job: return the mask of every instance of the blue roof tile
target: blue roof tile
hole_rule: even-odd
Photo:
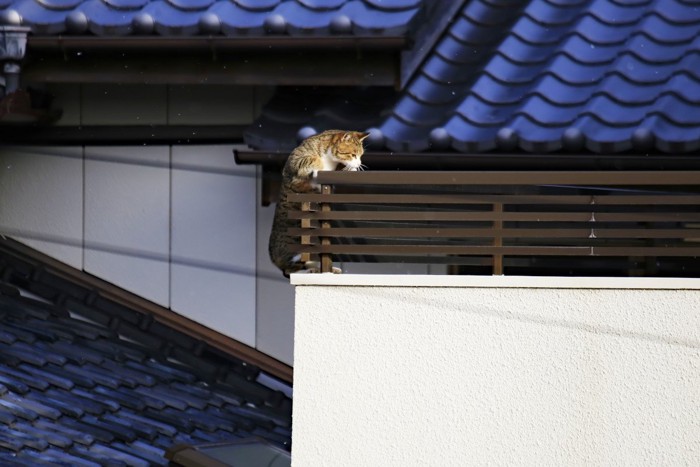
[[[281,0],[233,0],[233,4],[234,3],[245,9],[253,11],[269,11],[279,4]]]
[[[358,34],[401,35],[406,33],[412,21],[416,16],[418,8],[403,10],[382,10],[374,7],[367,3],[357,0],[351,0],[342,7],[341,13],[349,17],[353,25],[353,33]]]
[[[158,34],[166,36],[171,35],[176,36],[189,36],[198,33],[200,15],[199,11],[195,10],[178,8],[170,2],[166,0],[156,0],[148,3],[143,9],[143,13],[150,15],[155,21],[155,29]]]
[[[150,0],[103,0],[108,6],[123,10],[131,10],[140,8],[146,5]],[[79,3],[85,0],[76,0],[76,3]]]
[[[419,75],[409,90],[407,90],[407,94],[413,97],[420,102],[438,104],[444,104],[453,103],[462,98],[462,95],[457,93],[454,86],[440,82],[436,82],[424,75]]]
[[[13,429],[34,437],[46,440],[50,444],[62,448],[67,448],[73,445],[73,440],[68,437],[53,431],[40,429],[26,423],[17,423],[13,425]]]
[[[13,438],[21,443],[22,448],[29,448],[39,450],[45,450],[49,447],[49,443],[44,439],[36,435],[27,434],[4,426],[0,426],[0,434],[4,437],[9,437]]]
[[[165,0],[176,8],[180,10],[187,11],[199,11],[204,10],[211,6],[216,0]]]
[[[581,14],[581,10],[585,8],[585,5],[581,3],[567,4],[557,4],[547,1],[538,1],[536,2],[531,2],[527,7],[525,11],[525,16],[530,18],[539,24],[546,27],[552,26],[569,25],[575,21]],[[595,3],[601,0],[594,0]]]
[[[42,393],[32,392],[26,395],[29,398],[37,401],[47,406],[55,409],[66,415],[78,418],[83,416],[85,412],[80,406],[75,405],[64,402],[54,397],[51,397]]]
[[[54,10],[71,10],[79,4],[81,0],[41,0],[41,4],[49,9]]]
[[[298,0],[298,3],[304,7],[314,10],[335,10],[341,7],[345,2],[345,0]]]
[[[675,0],[667,4],[662,8],[658,8],[654,10],[654,13],[664,18],[668,23],[691,24],[697,23],[700,19],[700,11],[697,6],[697,2],[693,8],[692,3],[682,0]]]
[[[95,438],[92,436],[83,432],[70,429],[64,426],[59,421],[58,423],[42,420],[38,420],[32,425],[38,428],[46,431],[58,433],[69,438],[75,443],[83,445],[90,445],[95,442]]]
[[[287,30],[290,34],[301,35],[305,34],[324,35],[330,33],[330,25],[333,18],[340,14],[331,8],[319,8],[318,11],[307,7],[295,2],[286,2],[281,4],[274,10],[275,14],[280,15],[284,18]],[[321,2],[310,2],[313,3],[323,3]]]
[[[459,16],[447,32],[449,36],[465,44],[478,45],[484,44],[489,45],[495,43],[500,37],[500,29],[484,24],[477,23],[465,16]]]
[[[379,9],[390,10],[404,10],[416,8],[420,6],[422,0],[364,0],[364,2],[371,6]]]
[[[53,420],[57,420],[62,415],[61,411],[37,401],[33,400],[10,393],[3,395],[4,400],[34,412],[43,417]]]

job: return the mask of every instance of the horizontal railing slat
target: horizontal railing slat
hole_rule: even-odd
[[[441,245],[408,245],[404,244],[390,245],[364,245],[360,244],[346,245],[330,244],[332,245],[299,245],[294,247],[293,251],[297,252],[319,254],[335,254],[360,255],[364,254],[377,255],[502,255],[525,256],[615,256],[700,256],[700,246],[658,247],[564,246],[497,246]]]
[[[557,205],[561,204],[580,205],[644,205],[648,204],[663,205],[700,205],[700,196],[690,195],[670,195],[666,194],[654,195],[510,195],[454,194],[335,194],[325,195],[310,193],[296,193],[288,195],[291,202],[304,202],[338,204],[454,204],[488,204],[499,203],[515,205]]]
[[[361,172],[319,171],[315,181],[320,184],[339,185],[451,185],[581,185],[608,186],[643,185],[667,185],[671,186],[700,184],[700,172],[694,171],[541,171],[537,172],[517,171],[485,171],[451,172],[399,171],[367,171]]]
[[[677,221],[694,222],[700,221],[700,212],[663,212],[655,213],[643,212],[627,213],[591,212],[503,212],[481,211],[341,211],[314,212],[292,211],[288,214],[290,219],[334,220],[353,221],[513,221],[550,222],[669,222]]]
[[[590,238],[592,233],[597,239],[700,239],[700,229],[661,229],[635,228],[626,229],[588,228],[570,229],[555,228],[545,229],[523,228],[507,228],[499,229],[493,228],[393,227],[333,227],[329,228],[290,228],[288,231],[291,236],[369,238],[373,237],[390,238],[415,238],[419,237],[434,238],[492,238],[496,237],[509,238]]]

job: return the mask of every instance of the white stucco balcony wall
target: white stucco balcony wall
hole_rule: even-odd
[[[700,465],[700,279],[417,276],[299,274],[291,276],[296,289],[295,366],[293,430],[293,464],[297,466],[320,465],[346,466],[549,465]]]

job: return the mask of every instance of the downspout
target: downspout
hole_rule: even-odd
[[[30,28],[19,26],[0,26],[0,61],[2,64],[2,76],[0,76],[0,98],[19,90],[21,63],[26,53],[27,37]]]

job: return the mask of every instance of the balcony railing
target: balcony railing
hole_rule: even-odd
[[[644,275],[700,275],[697,258],[700,254],[700,172],[690,171],[410,172],[368,172],[320,172],[316,181],[322,186],[322,193],[294,194],[292,200],[299,203],[299,210],[289,215],[301,223],[288,231],[300,241],[293,248],[307,259],[320,259],[322,272],[329,272],[333,261],[354,262],[403,262],[445,264],[496,274],[547,269],[576,273],[608,275],[606,269],[613,265],[623,274]]]

